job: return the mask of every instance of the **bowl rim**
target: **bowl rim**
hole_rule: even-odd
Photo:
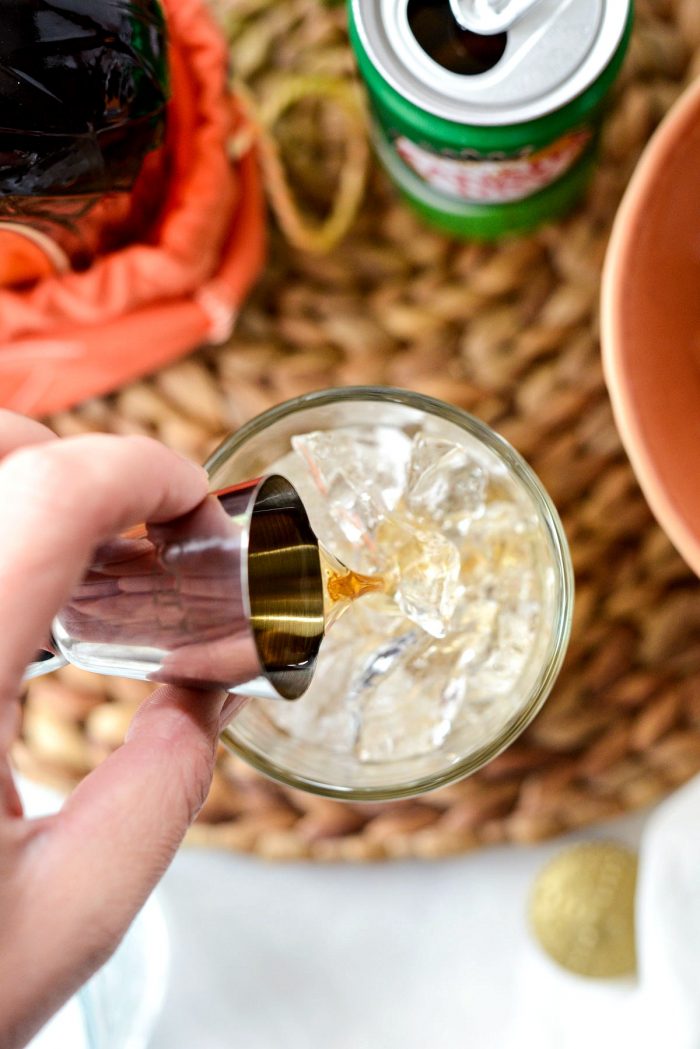
[[[700,576],[700,537],[695,535],[688,515],[667,490],[663,470],[654,454],[654,442],[650,439],[635,400],[632,382],[625,366],[622,348],[625,310],[623,288],[636,256],[638,218],[663,171],[691,126],[700,122],[700,76],[678,98],[650,140],[628,185],[614,222],[603,268],[601,295],[601,344],[604,375],[618,431],[643,493],[655,517],[678,551],[696,574]]]

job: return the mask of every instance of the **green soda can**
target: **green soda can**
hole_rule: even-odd
[[[606,99],[623,62],[631,32],[633,17],[632,0],[350,0],[350,34],[360,71],[370,94],[375,152],[400,192],[429,223],[454,235],[486,240],[532,228],[567,211],[581,195],[592,172]],[[485,33],[463,28],[477,24],[481,7]],[[457,19],[462,4],[465,18]]]

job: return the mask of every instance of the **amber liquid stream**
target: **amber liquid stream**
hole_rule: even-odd
[[[346,612],[354,601],[367,594],[386,591],[386,581],[382,575],[367,575],[355,572],[347,567],[320,544],[319,550],[324,581],[324,623],[326,631]]]

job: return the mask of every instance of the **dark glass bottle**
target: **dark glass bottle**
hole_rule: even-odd
[[[166,29],[163,14],[156,0],[0,0],[0,218],[31,219],[32,214],[48,218],[71,212],[70,200],[77,214],[107,192],[127,192],[133,187],[147,153],[163,142],[168,87]]]

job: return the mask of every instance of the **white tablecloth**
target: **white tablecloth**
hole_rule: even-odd
[[[636,1049],[658,1049],[659,1043],[634,980],[590,981],[562,972],[539,951],[527,927],[527,901],[535,877],[549,857],[573,841],[604,837],[637,846],[649,817],[630,817],[535,848],[497,848],[438,863],[393,863],[371,866],[269,865],[252,858],[213,852],[181,850],[157,893],[168,926],[170,965],[165,1001],[149,1043],[150,1049],[541,1049],[614,1049],[634,1043]],[[78,1007],[73,1002],[39,1037],[31,1049],[83,1049],[85,1042]],[[682,828],[697,819],[700,780],[692,797],[674,801],[675,823]],[[143,1049],[141,1040],[126,1045],[108,1040],[98,1049]],[[46,810],[45,796],[29,790],[34,812]],[[113,962],[112,988],[130,975]],[[691,887],[700,881],[700,868],[696,861],[686,881]],[[663,888],[668,874],[649,885],[651,893]],[[653,855],[662,859],[673,850],[657,847]],[[667,836],[673,824],[666,816],[662,829]]]
[[[402,863],[362,867],[267,865],[253,859],[212,853],[181,852],[165,879],[161,896],[171,933],[172,966],[168,997],[152,1042],[152,1049],[428,1049],[611,1049],[627,1042],[636,993],[633,981],[592,982],[562,973],[539,952],[527,930],[527,899],[535,875],[563,841],[536,848],[498,848],[439,863]],[[629,818],[566,840],[608,837],[636,845],[643,819]]]

